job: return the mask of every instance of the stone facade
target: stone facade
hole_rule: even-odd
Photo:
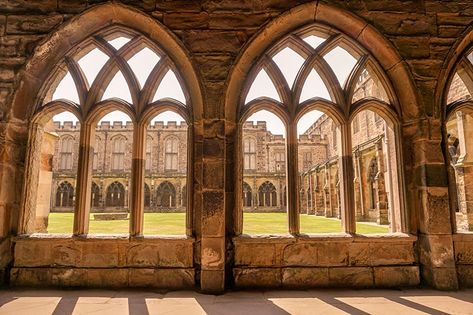
[[[66,1],[58,0],[36,1],[0,0],[0,275],[10,274],[10,285],[46,286],[146,286],[152,283],[165,288],[197,287],[206,292],[220,292],[233,284],[239,287],[393,286],[416,285],[421,282],[440,289],[454,289],[472,285],[471,234],[454,234],[454,212],[450,202],[454,196],[446,153],[447,137],[445,132],[447,91],[454,70],[471,43],[471,28],[473,21],[473,4],[468,1],[427,0],[423,1],[371,0],[349,1],[330,0],[310,1],[212,1]],[[239,99],[243,93],[252,68],[280,36],[314,23],[328,26],[343,33],[369,52],[380,63],[376,70],[384,73],[392,85],[399,117],[396,132],[401,154],[397,161],[401,171],[399,180],[405,193],[402,235],[366,238],[354,235],[352,226],[345,226],[346,235],[307,238],[297,234],[297,215],[291,214],[292,237],[276,239],[235,236],[240,186],[236,182],[242,169],[238,153]],[[190,179],[192,196],[188,235],[185,239],[96,239],[91,237],[58,239],[19,235],[32,229],[31,200],[36,200],[35,192],[24,188],[37,186],[39,174],[50,158],[34,155],[41,143],[38,131],[31,122],[44,83],[68,51],[98,30],[113,24],[124,25],[137,31],[163,47],[180,70],[192,102]],[[350,148],[345,148],[341,163],[350,178],[354,178]],[[355,205],[355,194],[349,193],[352,183],[341,187],[342,201]],[[79,138],[79,160],[87,158],[91,146]],[[289,205],[296,204],[297,186],[291,182],[288,188]],[[79,209],[85,209],[91,200],[78,196]],[[294,134],[286,140],[290,153],[294,151]],[[295,181],[298,173],[291,169],[287,180]],[[139,221],[131,219],[132,231],[139,230]],[[80,219],[76,225],[76,232],[86,230]],[[133,157],[133,163],[143,163],[143,157]],[[155,262],[147,262],[148,257],[156,258]],[[78,211],[78,218],[87,215]]]
[[[184,212],[186,208],[186,197],[187,159],[187,144],[188,128],[185,122],[170,122],[166,123],[157,121],[147,128],[145,178],[145,212]],[[95,135],[92,186],[97,185],[98,190],[93,192],[92,201],[92,212],[114,212],[129,211],[129,199],[126,195],[129,190],[131,177],[133,126],[131,122],[126,123],[118,122],[113,123],[102,121],[97,128]],[[73,143],[77,144],[80,136],[80,123],[64,122],[54,122],[54,127],[51,133],[57,136],[55,144],[52,172],[51,208],[51,212],[74,212],[74,202],[63,205],[57,200],[61,198],[60,185],[66,182],[71,184],[74,191],[76,190],[76,180],[78,161],[78,151],[79,147],[75,145],[70,157],[65,150],[68,150],[62,144],[65,140],[72,139]],[[107,200],[107,191],[113,183],[118,183],[124,188],[122,193],[125,197],[122,205],[112,205],[111,200]],[[177,159],[176,170],[166,165],[166,159],[171,159],[170,155],[166,156],[166,144],[169,139],[177,141]],[[113,165],[114,154],[120,154],[114,147],[114,140],[118,137],[124,138],[123,156],[116,162],[120,165]],[[172,192],[171,201],[161,202],[162,194],[159,188],[168,183]],[[67,163],[63,160],[72,160],[68,170],[61,167]]]

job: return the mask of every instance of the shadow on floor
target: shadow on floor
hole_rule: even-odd
[[[44,314],[63,315],[96,313],[103,315],[110,314],[114,315],[127,314],[135,315],[164,314],[181,314],[190,315],[197,314],[254,315],[277,314],[353,314],[357,315],[374,314],[433,314],[437,315],[450,314],[473,314],[473,290],[466,290],[447,292],[422,289],[402,290],[311,290],[289,291],[235,291],[217,296],[185,291],[163,293],[148,291],[80,290],[29,290],[13,289],[0,291],[0,314]]]

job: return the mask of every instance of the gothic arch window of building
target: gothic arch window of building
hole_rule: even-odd
[[[252,207],[252,198],[253,198],[251,186],[248,183],[244,182],[243,185],[243,207]]]
[[[176,207],[176,190],[174,186],[169,181],[165,181],[160,184],[157,189],[157,197],[156,195],[157,201],[157,206],[160,208],[166,208],[164,209],[172,208]]]
[[[152,150],[153,138],[149,136],[146,139],[146,147],[145,166],[145,170],[149,171],[150,169],[151,171],[152,163]]]
[[[100,197],[101,199],[100,187],[94,182],[92,182],[91,191],[91,203],[92,207],[97,208],[100,206]]]
[[[270,182],[267,181],[260,185],[260,186],[258,190],[259,206],[262,207],[276,207],[277,203],[277,194],[276,187]]]
[[[368,223],[356,224],[353,184],[353,180],[343,157],[351,158],[353,153],[346,144],[352,143],[353,137],[350,124],[360,111],[376,112],[386,124],[377,124],[383,128],[387,125],[392,132],[389,138],[393,156],[400,158],[399,125],[400,115],[399,104],[387,77],[375,59],[362,47],[350,37],[334,29],[319,25],[310,25],[297,30],[278,39],[257,61],[247,76],[247,83],[240,99],[239,110],[240,121],[241,157],[245,165],[245,140],[250,134],[248,130],[248,117],[259,111],[266,111],[278,117],[284,126],[284,138],[282,142],[285,161],[292,161],[283,167],[291,175],[284,180],[280,188],[287,187],[289,232],[295,234],[302,233],[319,233],[317,223],[334,218],[339,220],[340,225],[327,232],[372,233],[405,231],[404,196],[400,174],[402,170],[394,159],[386,167],[392,176],[387,184],[391,194],[398,193],[399,201],[390,203],[388,191],[385,202],[388,213],[386,220],[375,220],[379,225],[371,229]],[[273,177],[277,174],[278,154],[273,137],[266,135],[266,147],[258,148],[258,153],[267,151],[273,160],[258,156],[258,160],[266,163],[264,176]],[[237,234],[247,227],[237,220]],[[365,121],[360,119],[357,128],[361,131],[365,129]],[[325,181],[315,190],[315,181],[319,177]],[[243,177],[238,179],[240,187],[247,176],[243,169]],[[266,124],[271,125],[271,119],[265,118]],[[265,204],[259,200],[258,206]],[[342,174],[338,179],[336,174]],[[306,193],[314,191],[313,195]]]
[[[249,171],[252,170],[256,170],[256,140],[252,137],[247,137],[243,140],[244,160],[244,169]]]
[[[126,137],[120,135],[115,137],[112,140],[112,153],[111,170],[114,171],[123,171],[125,168],[125,156],[127,141]]]
[[[445,127],[446,133],[444,136],[447,154],[447,166],[449,182],[449,186],[450,206],[454,220],[456,232],[473,232],[473,190],[469,184],[473,178],[473,134],[473,49],[469,48],[459,59],[455,67],[452,72],[446,95],[446,114]]]
[[[174,171],[178,170],[178,161],[179,145],[179,141],[177,138],[173,137],[169,137],[165,142],[165,170],[168,171]]]
[[[126,198],[125,188],[123,184],[119,182],[116,181],[112,183],[107,187],[106,196],[106,202],[105,206],[107,207],[124,208],[125,206],[125,196]]]
[[[187,153],[188,123],[193,115],[191,99],[184,80],[194,80],[187,73],[182,76],[176,64],[189,64],[174,56],[175,51],[169,48],[171,39],[166,39],[163,45],[167,45],[164,49],[145,35],[123,26],[113,25],[97,31],[64,53],[60,62],[53,67],[38,96],[38,100],[31,119],[34,132],[31,142],[41,141],[48,152],[46,161],[55,161],[53,151],[57,137],[70,132],[74,134],[73,145],[77,148],[71,159],[65,158],[64,166],[72,165],[70,181],[77,184],[74,224],[74,234],[86,234],[90,231],[101,232],[90,213],[103,211],[101,207],[112,206],[119,212],[133,211],[129,228],[123,229],[122,222],[109,222],[117,227],[112,234],[130,232],[134,235],[143,235],[144,197],[145,174],[137,170],[141,168],[150,170],[149,155],[157,157],[159,152],[165,152],[165,145],[161,143],[155,152],[150,152],[146,133],[153,117],[168,111],[178,114],[185,121],[176,127],[172,124],[172,133],[177,134],[178,150],[174,143],[172,154],[182,155],[183,163],[173,159],[170,167],[178,173],[180,185],[185,185],[187,177]],[[36,204],[27,207],[24,212],[35,212],[40,216],[49,215],[51,201],[52,180],[48,192],[48,198],[44,198],[43,183],[31,188],[26,188],[25,198],[37,198]],[[100,207],[91,207],[85,200],[92,200],[92,181],[100,179],[107,188],[104,200]],[[183,211],[182,224],[188,234],[193,233],[185,205],[178,210]],[[48,227],[37,230],[31,228],[32,224],[22,222],[20,228],[26,233],[46,231]],[[30,159],[30,169],[39,172],[35,159]],[[68,117],[63,117],[61,113],[68,113],[74,116],[74,123],[69,123]],[[53,173],[53,178],[64,178],[64,172]],[[160,126],[153,131],[159,135],[166,127]],[[42,167],[50,173],[53,167]],[[152,34],[153,39],[164,35]],[[184,56],[183,51],[177,49],[180,56]],[[79,139],[84,145],[78,148]],[[57,116],[61,116],[57,121],[51,118]],[[68,146],[64,154],[71,152]],[[110,179],[110,172],[116,173]],[[158,161],[159,166],[165,161]],[[136,158],[137,163],[131,163]],[[159,177],[156,172],[155,179]]]
[[[61,183],[60,183],[57,189],[56,196],[56,207],[64,208],[68,208],[73,207],[74,199],[74,189],[71,183],[70,183],[66,181]]]
[[[65,171],[72,170],[74,161],[73,161],[74,139],[72,136],[65,136],[60,139],[60,169]]]

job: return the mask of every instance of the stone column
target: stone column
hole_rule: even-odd
[[[377,223],[385,225],[389,224],[388,205],[387,195],[385,186],[384,169],[384,157],[382,149],[382,138],[376,144],[376,155],[377,167],[378,171],[375,178],[376,202],[376,209],[378,214]]]
[[[407,189],[409,203],[408,209],[416,210],[418,217],[412,219],[418,222],[418,242],[420,267],[423,280],[432,287],[439,289],[458,289],[457,275],[455,265],[449,204],[447,176],[446,168],[441,147],[442,138],[440,121],[432,119],[420,119],[410,123],[403,128],[405,160],[404,164],[406,168],[405,173],[407,178],[406,182],[413,183],[411,189]]]
[[[324,194],[324,213],[325,217],[331,217],[332,215],[331,210],[331,206],[330,185],[330,175],[327,164],[325,164],[324,167],[324,184],[323,188]]]
[[[363,190],[361,174],[361,169],[360,152],[357,148],[354,153],[354,159],[353,163],[354,167],[354,181],[353,179],[354,187],[355,213],[355,217],[357,221],[362,219],[364,211],[363,196]]]
[[[235,126],[226,123],[221,119],[204,119],[203,123],[202,146],[201,156],[196,156],[196,160],[201,159],[202,170],[202,174],[195,174],[198,182],[201,178],[202,188],[202,201],[199,238],[200,238],[200,284],[202,291],[209,293],[219,293],[224,291],[226,277],[225,273],[227,240],[225,232],[226,220],[225,212],[231,213],[233,201],[228,200],[233,198],[233,187],[229,187],[227,194],[226,191],[225,170],[226,172],[225,155],[227,150],[232,151],[232,148],[227,148],[225,139],[235,137]],[[228,166],[227,171],[231,171],[232,167]],[[201,136],[197,133],[196,137]],[[229,205],[229,209],[225,208]]]
[[[47,233],[48,221],[51,205],[51,194],[56,191],[52,189],[53,179],[53,167],[52,162],[55,151],[55,147],[58,137],[58,136],[48,132],[43,132],[40,155],[40,162],[37,192],[36,210],[35,221],[35,232]]]
[[[75,208],[74,224],[73,235],[84,235],[88,233],[89,219],[89,212],[91,201],[91,192],[92,166],[94,149],[91,145],[90,141],[95,138],[95,125],[91,125],[90,123],[84,123],[81,127],[80,132],[79,149],[77,183],[76,189],[77,189]]]
[[[473,186],[473,115],[459,111],[456,114],[458,133],[460,153],[456,166],[457,174],[457,185],[461,186],[459,190],[461,192],[461,196],[459,199],[459,209],[460,211],[466,219],[465,225],[469,231],[473,231],[473,190]]]
[[[27,159],[25,165],[25,170],[23,188],[23,196],[21,205],[21,209],[23,209],[20,214],[20,225],[19,234],[26,234],[34,232],[34,223],[36,212],[36,206],[40,168],[41,147],[44,131],[43,127],[39,124],[35,123],[29,127],[27,153],[26,155]]]
[[[289,233],[294,234],[299,234],[299,214],[301,203],[299,191],[299,179],[297,151],[297,126],[292,123],[287,126],[287,139],[286,139],[288,147],[287,152],[286,161],[293,161],[290,163],[285,163],[287,171],[287,209],[289,220]]]
[[[146,129],[147,125],[140,124],[134,129],[133,136],[132,166],[131,173],[131,185],[128,185],[130,192],[129,196],[130,196],[128,208],[130,212],[130,236],[140,236],[143,234],[144,214],[144,193],[145,171],[145,165]]]

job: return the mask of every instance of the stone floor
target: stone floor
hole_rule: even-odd
[[[175,292],[163,293],[140,291],[80,290],[0,290],[0,314],[12,314],[16,315],[29,314],[35,315],[48,314],[60,315],[81,314],[115,315],[128,314],[183,314],[187,315],[198,314],[238,314],[253,315],[276,314],[389,314],[401,315],[406,314],[473,314],[473,290],[465,290],[454,292],[444,292],[421,289],[414,290],[330,290],[229,292],[221,296],[205,295],[193,292]]]

